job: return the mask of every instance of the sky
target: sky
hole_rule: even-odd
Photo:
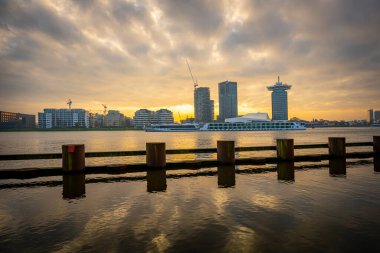
[[[293,86],[288,94],[289,102],[289,116],[310,120],[314,118],[335,120],[367,119],[368,108],[380,109],[380,0],[316,0],[312,1],[260,0],[245,1],[199,0],[156,1],[150,0],[129,1],[119,0],[59,0],[0,0],[0,110],[36,114],[46,108],[68,108],[66,101],[71,98],[73,108],[83,108],[96,113],[102,113],[104,103],[109,109],[118,110],[131,117],[140,107],[154,110],[165,108],[172,110],[176,118],[192,117],[193,111],[193,83],[186,64],[187,59],[200,86],[210,87],[211,99],[215,99],[215,112],[218,113],[218,83],[227,80],[238,82],[238,113],[267,112],[271,115],[271,96],[265,87],[274,84],[279,76],[283,82]]]

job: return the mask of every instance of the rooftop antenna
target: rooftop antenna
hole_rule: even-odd
[[[69,106],[69,110],[71,110],[72,100],[70,98],[67,102],[67,103]]]
[[[194,91],[198,85],[196,78],[195,81],[189,64],[186,58],[186,62],[188,66],[189,71],[191,75],[192,80],[194,85]]]
[[[103,114],[106,115],[107,109],[107,108],[106,104],[102,104],[102,105],[104,108]]]

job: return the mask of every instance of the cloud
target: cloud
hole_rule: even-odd
[[[378,32],[380,2],[372,0],[357,1],[348,0],[304,2],[299,0],[285,1],[237,1],[233,0],[217,1],[125,1],[121,0],[99,1],[30,1],[16,0],[2,2],[0,9],[0,69],[1,110],[35,113],[46,107],[63,107],[67,98],[72,98],[76,106],[94,110],[102,103],[107,103],[110,108],[149,108],[170,107],[180,111],[183,105],[191,105],[193,101],[192,82],[186,66],[186,58],[190,63],[193,71],[200,84],[211,88],[211,97],[217,102],[217,83],[223,80],[236,80],[239,84],[239,99],[245,108],[256,108],[261,111],[270,111],[270,94],[265,87],[273,83],[278,75],[294,86],[289,94],[290,116],[300,116],[311,119],[314,113],[322,108],[337,111],[330,117],[345,118],[364,118],[368,107],[380,108],[379,98],[380,36]],[[348,115],[338,113],[348,109],[355,112]],[[132,115],[133,110],[125,109],[125,113]]]

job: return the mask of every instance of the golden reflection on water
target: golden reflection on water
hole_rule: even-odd
[[[267,194],[259,193],[260,194],[255,194],[251,199],[254,204],[259,207],[270,209],[278,209],[280,204],[280,202],[278,198],[276,196]]]
[[[86,245],[90,245],[96,242],[100,239],[99,236],[100,235],[116,233],[119,227],[123,224],[121,220],[128,215],[128,211],[130,207],[125,203],[120,203],[119,207],[113,210],[104,211],[103,209],[100,209],[98,213],[92,216],[86,223],[83,229],[73,240],[66,242],[57,250],[52,252],[77,252],[81,250]]]
[[[235,226],[231,229],[231,233],[228,236],[226,243],[226,245],[224,248],[226,252],[253,252],[253,251],[255,247],[256,235],[255,231],[247,227],[243,226]]]
[[[229,197],[227,192],[221,189],[219,190],[213,191],[213,204],[215,205],[216,211],[219,215],[220,214],[224,213],[225,205],[228,203]]]
[[[159,235],[153,238],[151,242],[151,244],[155,246],[155,250],[149,250],[146,252],[165,252],[170,246],[171,245],[169,240],[168,240],[166,235],[164,234],[159,234]]]

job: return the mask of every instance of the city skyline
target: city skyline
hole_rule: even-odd
[[[5,1],[0,11],[0,32],[2,39],[0,43],[0,109],[6,111],[36,114],[47,106],[54,108],[67,108],[66,102],[70,98],[73,102],[73,108],[85,108],[93,112],[102,113],[104,103],[111,109],[118,110],[130,117],[140,108],[158,109],[166,108],[174,112],[174,117],[178,121],[178,112],[184,118],[193,116],[193,84],[186,65],[187,58],[200,86],[209,87],[211,98],[218,98],[218,83],[224,80],[233,80],[239,83],[238,111],[240,115],[255,112],[268,112],[271,116],[271,98],[265,87],[273,84],[279,74],[289,84],[294,85],[288,96],[289,118],[296,117],[308,120],[319,118],[335,120],[368,119],[367,108],[380,108],[380,73],[380,36],[378,32],[380,2],[372,1],[315,1],[311,3],[302,1],[265,1],[237,1],[158,1],[84,1],[78,2],[42,1]],[[215,100],[215,115],[218,115],[219,101]]]

